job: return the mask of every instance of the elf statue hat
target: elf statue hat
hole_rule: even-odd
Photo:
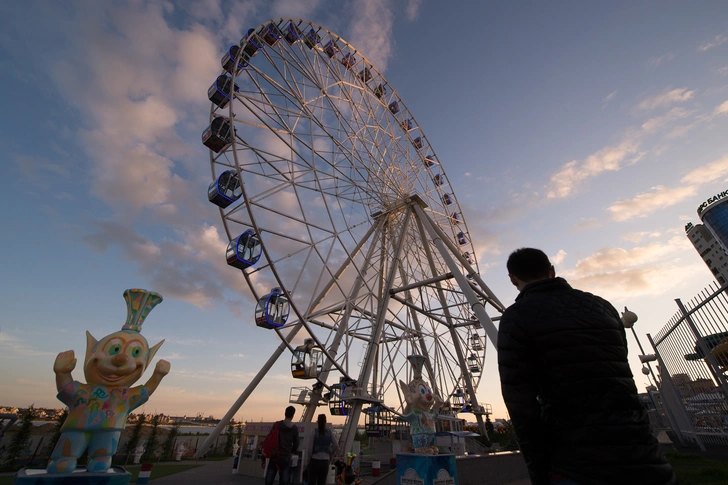
[[[162,296],[157,293],[142,289],[126,289],[123,294],[127,305],[127,318],[122,330],[137,332],[141,331],[142,325],[145,319],[152,309],[163,300]]]
[[[424,364],[426,360],[425,356],[419,355],[409,355],[407,358],[413,367],[413,379],[422,379],[422,372]]]

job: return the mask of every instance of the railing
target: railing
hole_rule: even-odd
[[[713,284],[684,305],[680,298],[676,300],[679,310],[653,338],[647,334],[657,355],[661,401],[666,409],[665,416],[680,440],[693,441],[703,449],[705,444],[728,445],[728,382],[724,373],[728,366],[728,297],[725,292],[726,288]]]

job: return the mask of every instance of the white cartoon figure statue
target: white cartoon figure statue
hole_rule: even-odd
[[[426,358],[419,355],[411,355],[407,357],[414,369],[414,376],[409,385],[400,380],[400,385],[406,401],[404,412],[404,418],[409,422],[412,442],[415,453],[431,455],[438,454],[438,449],[435,443],[436,431],[435,421],[443,402],[439,396],[433,394],[428,383],[422,379],[422,368]]]
[[[76,468],[78,458],[88,449],[87,472],[105,472],[110,468],[112,457],[117,449],[121,432],[125,426],[129,413],[146,402],[170,370],[170,363],[161,359],[157,364],[153,374],[145,385],[131,387],[142,375],[164,340],[150,348],[146,340],[140,333],[144,320],[154,306],[162,301],[162,297],[156,293],[139,289],[129,289],[124,292],[128,312],[126,322],[120,331],[110,334],[98,341],[87,331],[87,345],[84,368],[87,384],[73,380],[71,374],[77,363],[73,350],[60,353],[55,360],[54,367],[59,400],[69,407],[69,415],[61,430],[62,434],[52,454],[47,469],[48,473],[72,473]]]

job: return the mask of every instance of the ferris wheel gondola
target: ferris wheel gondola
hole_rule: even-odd
[[[236,268],[243,270],[256,264],[261,257],[262,251],[260,240],[256,233],[252,230],[247,230],[229,242],[226,253],[227,264]]]
[[[270,293],[264,296],[259,300],[255,310],[255,322],[257,326],[270,329],[281,328],[286,322],[290,313],[290,303],[288,297],[278,288],[273,288]]]
[[[220,108],[225,108],[229,102],[233,92],[239,92],[238,86],[233,82],[231,77],[225,74],[221,74],[210,87],[208,90],[208,99],[214,104]]]
[[[242,195],[242,190],[239,177],[235,170],[228,170],[221,173],[216,180],[212,182],[208,188],[208,200],[223,209],[238,200]]]
[[[292,354],[291,363],[291,367],[292,377],[300,379],[316,379],[322,369],[324,356],[323,351],[316,347],[312,339],[307,339],[304,343],[296,348]]]

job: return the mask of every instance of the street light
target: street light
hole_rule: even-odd
[[[653,354],[646,355],[634,328],[634,324],[638,320],[638,316],[633,312],[631,311],[625,306],[622,313],[621,322],[625,328],[631,329],[641,353],[639,356],[640,361],[643,365],[641,370],[644,375],[649,376],[651,373],[653,378],[655,387],[657,387],[657,379],[648,363],[657,360],[656,356]]]

